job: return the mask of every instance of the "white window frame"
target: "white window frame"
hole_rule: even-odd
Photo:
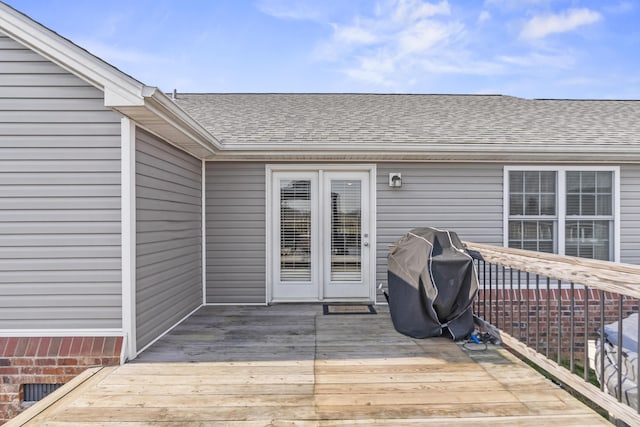
[[[620,262],[620,166],[614,166],[562,165],[558,166],[536,165],[504,166],[503,185],[503,244],[505,248],[509,246],[509,200],[510,195],[509,180],[509,173],[512,171],[555,171],[557,175],[556,184],[556,203],[557,227],[557,238],[556,247],[558,255],[565,255],[565,227],[567,219],[566,210],[566,172],[571,171],[601,171],[612,172],[613,183],[613,212],[612,216],[613,220],[612,241],[613,257],[612,262]]]

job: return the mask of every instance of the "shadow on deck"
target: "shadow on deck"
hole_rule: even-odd
[[[501,348],[495,347],[483,352],[469,352],[447,339],[416,340],[401,335],[393,329],[386,307],[378,307],[378,315],[323,315],[320,305],[277,305],[272,307],[205,307],[151,347],[133,362],[119,367],[101,369],[63,395],[44,411],[29,413],[32,425],[65,426],[96,425],[143,425],[161,423],[172,425],[276,426],[281,425],[323,426],[342,425],[532,426],[549,425],[576,426],[609,425],[607,421]]]

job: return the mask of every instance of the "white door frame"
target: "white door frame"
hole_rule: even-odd
[[[370,179],[366,171],[328,171],[324,170],[322,191],[320,195],[324,217],[321,225],[323,238],[324,238],[321,257],[322,259],[321,268],[323,268],[322,293],[322,299],[336,300],[344,297],[341,293],[357,295],[364,291],[368,284],[370,285],[370,271],[369,267],[372,260],[370,249],[370,239],[369,230],[371,223],[368,200],[370,196]],[[360,198],[362,202],[361,209],[361,236],[362,240],[360,257],[361,265],[361,280],[356,282],[331,280],[332,258],[331,229],[332,216],[327,209],[332,206],[331,193],[331,179],[346,180],[362,180]]]
[[[272,229],[271,246],[267,253],[272,256],[271,264],[272,268],[272,298],[280,301],[285,300],[307,301],[319,299],[317,285],[322,279],[320,260],[321,240],[321,222],[320,199],[316,193],[319,186],[319,177],[317,171],[272,171],[272,178],[271,192],[273,196],[271,209],[270,207],[272,221],[266,225]],[[311,244],[310,251],[311,258],[310,263],[310,274],[308,280],[290,280],[283,284],[281,291],[286,287],[287,294],[278,296],[277,291],[279,287],[277,277],[280,270],[278,254],[280,247],[280,234],[276,231],[281,229],[279,210],[280,204],[277,196],[280,190],[279,181],[280,176],[286,180],[302,180],[309,181],[311,193],[310,202],[310,240]]]
[[[275,203],[273,189],[273,172],[318,172],[318,178],[321,183],[324,178],[324,171],[339,172],[367,171],[369,175],[369,189],[368,206],[362,206],[363,210],[368,209],[369,223],[369,251],[368,270],[365,274],[369,281],[369,294],[366,300],[375,303],[376,295],[376,196],[376,164],[266,164],[265,169],[266,176],[265,195],[265,224],[266,238],[265,247],[266,251],[265,270],[266,292],[265,299],[267,303],[276,302],[300,302],[323,301],[323,285],[324,281],[322,268],[319,268],[318,275],[319,290],[318,297],[313,299],[299,299],[273,300],[273,280],[275,256],[273,252],[273,246],[275,237],[273,224],[276,219],[273,211]],[[354,299],[345,299],[345,301],[354,301]],[[331,299],[331,301],[338,301],[341,299]],[[324,218],[319,218],[321,224]]]

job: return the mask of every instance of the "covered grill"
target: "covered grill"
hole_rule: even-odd
[[[596,342],[596,347],[594,363],[598,379],[603,380],[605,390],[614,397],[620,396],[621,401],[638,410],[638,347],[638,313],[634,313],[623,319],[621,325],[617,322],[605,325],[600,338]],[[618,327],[620,327],[622,342],[618,340]],[[621,364],[617,365],[620,359]],[[620,375],[620,382],[617,380]],[[604,342],[600,341],[604,338]]]
[[[474,326],[472,310],[472,304],[478,289],[477,273],[471,257],[467,254],[461,241],[454,232],[432,228],[417,228],[412,230],[392,245],[388,259],[388,297],[391,316],[395,329],[399,332],[415,338],[424,338],[444,335],[449,336],[455,340],[461,339],[473,332]]]

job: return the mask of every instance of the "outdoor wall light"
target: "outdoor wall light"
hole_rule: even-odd
[[[401,173],[391,172],[393,173],[389,173],[389,187],[401,187],[402,185],[402,177]]]

